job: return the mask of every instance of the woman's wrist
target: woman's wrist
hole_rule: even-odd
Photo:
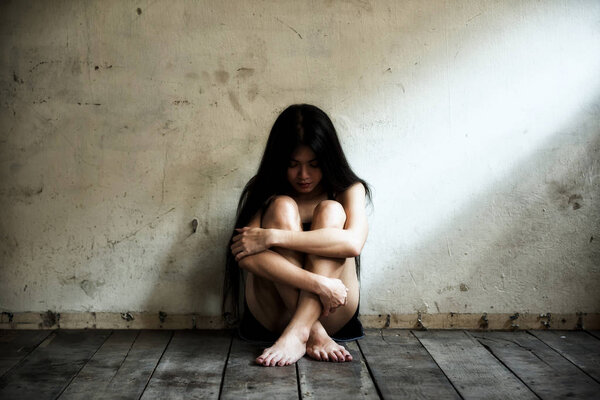
[[[285,230],[279,229],[269,229],[270,234],[267,245],[268,243],[269,248],[274,247],[285,247],[286,239],[286,235],[290,232]]]

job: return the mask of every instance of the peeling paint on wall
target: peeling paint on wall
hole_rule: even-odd
[[[315,103],[331,114],[352,167],[374,187],[374,206],[369,209],[370,234],[362,257],[361,313],[383,316],[419,314],[426,325],[428,313],[473,313],[482,325],[484,313],[564,313],[597,311],[600,303],[599,185],[600,119],[598,63],[600,4],[580,0],[566,5],[525,0],[515,7],[510,4],[470,0],[445,7],[416,1],[327,1],[316,4],[301,2],[156,2],[146,6],[88,1],[75,8],[71,2],[3,2],[0,6],[1,59],[0,142],[0,300],[3,310],[43,313],[44,325],[59,323],[60,311],[107,311],[125,315],[140,312],[210,316],[219,315],[223,262],[239,194],[258,166],[274,117],[290,103]]]

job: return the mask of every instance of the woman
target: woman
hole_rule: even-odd
[[[241,338],[275,342],[255,360],[263,366],[279,366],[293,364],[305,354],[315,359],[340,362],[353,360],[348,351],[331,339],[348,340],[362,336],[362,326],[358,318],[359,288],[357,275],[359,255],[365,242],[368,230],[365,205],[369,192],[368,185],[351,170],[341,147],[334,127],[328,116],[314,105],[291,105],[279,115],[272,128],[258,172],[246,185],[240,199],[235,230],[228,255],[224,301],[231,295],[234,315],[237,316],[240,267],[247,272],[245,281],[244,314],[239,330]]]

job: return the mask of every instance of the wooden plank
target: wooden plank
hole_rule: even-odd
[[[544,399],[585,398],[595,398],[600,392],[600,384],[591,378],[551,348],[534,336],[522,331],[520,332],[469,332],[473,336],[498,358],[532,390],[539,396]]]
[[[136,330],[115,330],[111,335],[77,375],[60,397],[61,400],[69,399],[70,400],[85,400],[94,398],[95,395],[102,392],[106,386],[113,378],[117,373],[123,362],[127,356],[134,342],[140,331]]]
[[[8,371],[38,346],[53,331],[43,330],[0,330],[0,377]]]
[[[366,364],[361,355],[360,351],[356,342],[347,342],[345,346],[352,356],[354,361],[341,363],[317,361],[305,356],[298,361],[297,365],[300,382],[300,394],[303,399],[315,398],[319,399],[324,398],[379,399],[377,391],[371,378]]]
[[[223,370],[226,362],[231,342],[231,331],[176,331],[155,372],[142,396],[142,400],[159,399],[218,399]]]
[[[58,330],[52,333],[32,352],[17,366],[0,378],[0,399],[17,399],[21,400],[30,399],[39,400],[56,398],[101,345],[109,335],[111,331],[85,331],[81,330],[67,331]]]
[[[298,386],[296,370],[296,364],[282,367],[266,367],[255,364],[255,359],[263,352],[263,347],[245,342],[235,336],[233,341],[226,368],[221,396],[224,399],[257,399],[274,398],[281,399],[298,398]]]
[[[592,330],[590,331],[585,331],[588,333],[598,339],[600,339],[600,331],[596,330]]]
[[[597,381],[600,382],[600,340],[583,331],[562,331],[547,330],[543,331],[528,331],[558,352],[567,359],[587,373]]]
[[[530,399],[537,399],[537,396],[504,366],[478,342],[463,331],[414,331],[415,334],[464,399],[505,399],[509,398]]]
[[[371,371],[377,386],[383,398],[388,399],[400,398],[405,399],[460,399],[459,395],[428,353],[416,338],[407,330],[386,329],[380,330],[365,330],[365,337],[358,342]]]
[[[142,330],[137,337],[134,342],[126,357],[123,361],[117,372],[105,386],[97,388],[97,392],[93,398],[96,399],[139,399],[142,394],[164,351],[173,333],[172,331],[150,330]]]

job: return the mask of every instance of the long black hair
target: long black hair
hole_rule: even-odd
[[[370,197],[370,190],[368,184],[353,172],[346,159],[333,124],[327,114],[315,106],[306,104],[291,105],[279,115],[272,127],[258,171],[245,186],[239,199],[236,217],[235,228],[246,227],[255,214],[263,208],[268,199],[275,195],[292,193],[292,189],[286,175],[291,155],[298,146],[305,145],[312,149],[316,156],[323,175],[321,182],[330,197],[345,190],[358,181],[364,186],[368,200]],[[225,278],[222,307],[225,311],[229,300],[232,311],[223,313],[227,323],[237,320],[239,313],[240,287],[241,272],[228,244],[227,249]],[[360,258],[356,257],[357,272],[360,266]]]

